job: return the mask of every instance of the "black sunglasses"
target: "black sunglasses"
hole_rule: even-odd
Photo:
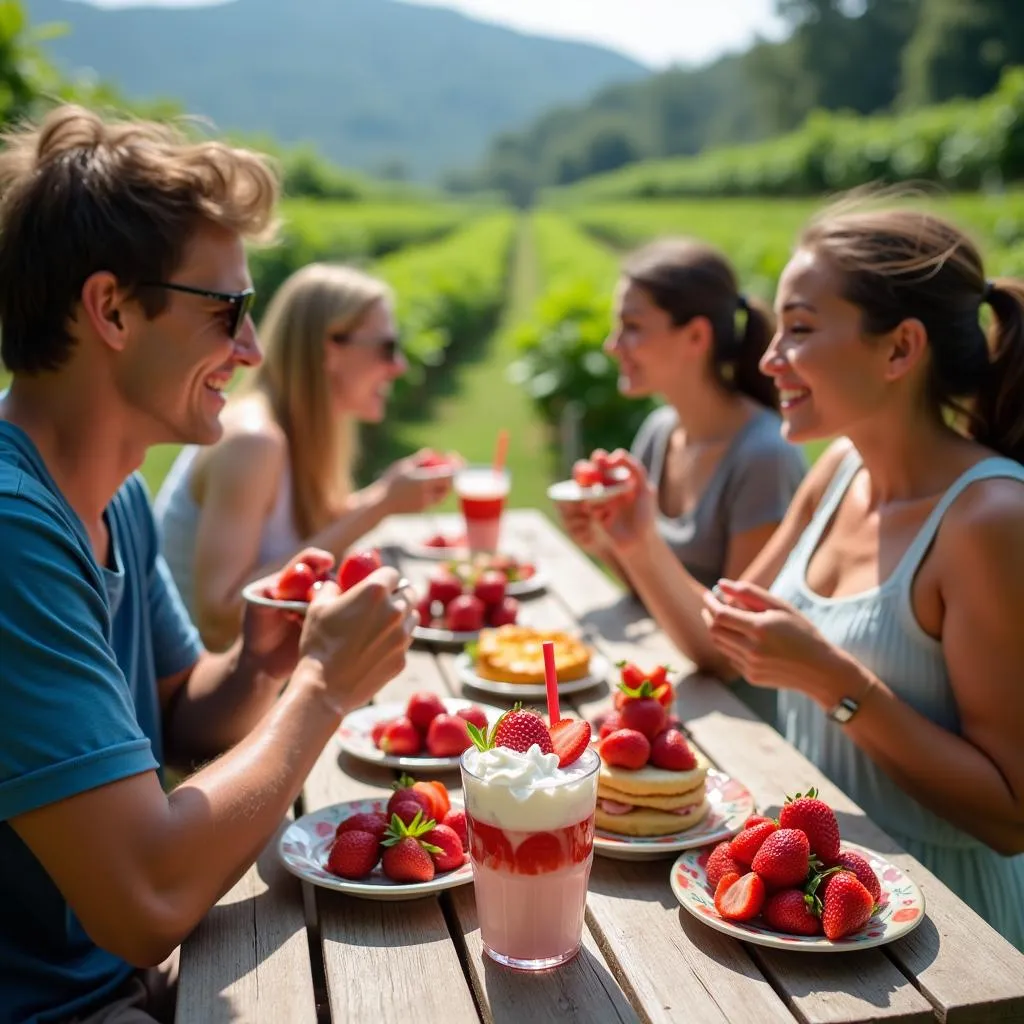
[[[228,332],[232,339],[236,338],[244,323],[246,317],[251,313],[255,300],[255,288],[249,288],[239,292],[222,292],[169,282],[140,282],[142,287],[161,288],[204,297],[229,304],[232,311],[232,317]]]
[[[374,347],[378,349],[381,359],[386,362],[396,362],[401,353],[401,343],[398,337],[392,336],[368,342],[357,343],[365,347]],[[338,344],[345,344],[351,342],[351,335],[344,333],[334,333],[329,335],[330,340]]]

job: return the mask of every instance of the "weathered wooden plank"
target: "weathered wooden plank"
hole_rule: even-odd
[[[538,1024],[577,1021],[581,1024],[609,1024],[641,1020],[619,985],[589,930],[584,928],[583,947],[576,958],[558,969],[532,974],[510,970],[494,962],[484,951],[477,920],[475,901],[470,887],[461,887],[448,895],[462,934],[469,973],[483,1019],[490,1024]]]
[[[176,1016],[178,1023],[239,1021],[245,1024],[315,1024],[316,1010],[312,973],[299,881],[286,872],[276,856],[277,839],[286,821],[255,864],[215,906],[181,947]]]

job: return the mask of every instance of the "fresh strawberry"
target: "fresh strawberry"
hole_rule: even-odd
[[[467,820],[465,811],[461,810],[451,809],[445,816],[442,823],[452,829],[458,836],[465,850],[469,849]]]
[[[397,782],[392,784],[393,793],[389,799],[385,812],[389,819],[395,806],[402,801],[410,801],[417,804],[426,815],[432,815],[435,805],[432,795],[427,795],[419,789],[414,789],[414,780],[408,775],[403,773]]]
[[[306,601],[310,589],[316,581],[316,576],[312,568],[304,562],[300,561],[286,567],[282,572],[274,585],[274,597],[279,600],[298,601]]]
[[[343,592],[348,590],[368,576],[382,565],[380,554],[376,549],[367,549],[352,552],[344,559],[338,573],[338,585]]]
[[[371,740],[375,746],[379,748],[382,736],[387,727],[395,719],[381,720],[374,724],[371,730]]]
[[[741,876],[734,873],[728,873],[723,876],[716,887],[714,899],[715,907],[724,919],[743,921],[752,919],[760,912],[765,900],[765,887],[761,878],[755,872],[749,872]]]
[[[396,816],[405,823],[410,824],[418,815],[422,816],[426,813],[422,804],[416,800],[409,797],[404,797],[389,805],[389,813]]]
[[[839,856],[840,844],[840,835],[838,823],[835,813],[825,802],[817,798],[817,789],[811,788],[806,795],[797,794],[794,798],[788,798],[781,810],[779,821],[780,827],[784,829],[799,829],[805,832],[809,841],[811,850],[825,866],[834,864]]]
[[[435,717],[445,713],[445,706],[440,696],[430,691],[419,691],[410,696],[405,711],[405,717],[422,733],[426,733]]]
[[[664,665],[657,665],[651,672],[647,674],[647,680],[655,690],[656,690],[667,683],[667,675],[670,670],[668,666]]]
[[[828,940],[834,941],[857,931],[865,925],[874,912],[875,902],[870,892],[852,872],[842,871],[829,878],[822,902],[821,924]]]
[[[359,879],[368,876],[372,871],[380,857],[380,837],[373,833],[356,829],[339,833],[331,845],[326,866],[326,870],[337,876],[349,879]]]
[[[877,904],[881,899],[881,886],[877,875],[866,858],[858,852],[847,850],[841,850],[837,860],[837,865],[852,872],[871,894],[873,899]]]
[[[444,783],[437,780],[427,780],[414,783],[414,790],[433,790],[434,808],[437,815],[436,820],[441,822],[451,806],[449,793]]]
[[[765,816],[757,815],[751,815],[746,821],[743,826],[744,829],[752,828],[756,825],[766,823],[770,823],[777,827],[779,826],[777,820]]]
[[[515,849],[515,866],[518,873],[530,875],[544,874],[556,871],[563,867],[566,858],[559,837],[549,832],[533,832]]]
[[[414,756],[420,753],[422,746],[422,740],[419,732],[410,720],[403,716],[388,723],[382,732],[377,746],[385,753],[394,756]]]
[[[436,617],[435,612],[437,605],[430,598],[425,596],[416,604],[416,610],[419,616],[420,624],[425,627],[431,627]]]
[[[463,585],[458,576],[449,569],[439,568],[434,570],[428,578],[427,584],[428,588],[426,596],[433,602],[438,602],[446,608],[454,599],[463,594]]]
[[[601,476],[600,472],[590,460],[580,459],[575,462],[572,471],[572,477],[579,487],[584,488],[589,488],[595,486],[601,482]]]
[[[706,870],[708,885],[713,890],[717,889],[718,883],[725,874],[734,873],[738,876],[744,875],[749,866],[740,863],[734,859],[730,851],[730,842],[726,840],[718,844],[712,851],[707,860]]]
[[[681,719],[676,715],[670,714],[666,716],[666,729],[675,729],[682,732],[683,731],[683,724]]]
[[[623,728],[622,720],[620,712],[616,711],[610,711],[601,719],[599,727],[599,738],[602,739],[611,733]]]
[[[818,935],[821,931],[821,924],[813,909],[814,900],[801,889],[791,888],[776,892],[769,897],[762,908],[762,916],[766,924],[774,930],[790,934],[809,936]]]
[[[429,727],[426,738],[426,748],[432,757],[451,757],[458,756],[472,744],[465,720],[454,715],[440,714],[433,719]]]
[[[554,753],[550,734],[541,717],[533,711],[522,710],[518,704],[513,710],[504,713],[495,726],[493,743],[497,746],[503,746],[524,753],[534,744],[538,745],[543,753]]]
[[[484,730],[488,728],[488,721],[487,716],[483,709],[476,705],[472,705],[468,707],[459,709],[455,712],[456,716],[474,725],[479,729]]]
[[[642,768],[647,762],[650,755],[650,742],[644,734],[632,729],[624,728],[613,732],[599,743],[599,754],[607,765],[634,770]]]
[[[383,842],[384,849],[381,866],[385,875],[393,881],[405,883],[418,883],[431,881],[435,874],[435,866],[432,856],[443,852],[440,847],[424,841],[423,836],[434,828],[434,822],[425,822],[419,817],[407,824],[401,821],[397,816],[393,816]]]
[[[448,826],[441,824],[436,826],[423,836],[425,842],[438,848],[441,852],[431,855],[437,872],[446,872],[461,866],[465,860],[465,852],[462,841],[456,832]]]
[[[810,847],[806,834],[798,829],[779,828],[768,835],[758,850],[751,864],[752,869],[772,888],[785,888],[802,885],[806,879],[810,865]]]
[[[767,819],[751,824],[754,819],[750,819],[746,827],[731,840],[730,845],[731,854],[735,860],[749,867],[752,863],[761,846],[769,835],[776,831],[778,827],[775,822]]]
[[[666,682],[657,686],[653,689],[652,696],[666,709],[671,706],[674,695],[671,685]]]
[[[573,763],[580,758],[589,746],[591,738],[591,729],[588,722],[568,719],[562,719],[549,730],[554,753],[559,756],[559,767],[565,767]]]
[[[486,611],[484,604],[476,596],[469,594],[464,594],[453,599],[448,605],[445,611],[445,627],[453,632],[473,632],[483,628]]]
[[[666,712],[660,701],[653,696],[653,688],[645,680],[638,688],[631,688],[621,685],[620,689],[626,696],[619,709],[624,727],[628,729],[634,729],[644,734],[649,740],[653,740],[665,727]]]
[[[650,763],[659,768],[670,771],[689,771],[697,766],[697,760],[686,739],[680,731],[673,729],[666,729],[657,735],[651,745]]]
[[[621,684],[628,689],[638,689],[647,677],[645,674],[635,663],[622,661],[617,664],[621,671]]]
[[[515,597],[505,596],[500,602],[487,608],[485,616],[487,625],[492,628],[498,628],[504,625],[513,625],[518,621],[519,603]]]
[[[336,835],[355,830],[369,832],[378,836],[378,838],[382,837],[387,828],[388,818],[384,812],[363,812],[352,815],[337,825]]]
[[[502,571],[488,569],[482,572],[476,580],[473,590],[474,595],[488,608],[498,605],[504,599],[507,582],[507,577]]]

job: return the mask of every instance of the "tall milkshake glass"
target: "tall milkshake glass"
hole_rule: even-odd
[[[472,746],[462,755],[461,766],[477,911],[485,953],[502,965],[525,970],[540,970],[555,967],[575,957],[581,946],[588,883],[593,859],[594,820],[600,759],[591,748],[566,768],[559,768],[557,754],[543,754],[535,744],[525,754],[499,746],[483,752]]]
[[[467,543],[470,551],[492,553],[498,550],[501,517],[510,488],[510,475],[506,469],[497,470],[491,466],[481,465],[470,465],[458,470],[455,474],[453,484],[455,492],[458,496],[466,527]]]

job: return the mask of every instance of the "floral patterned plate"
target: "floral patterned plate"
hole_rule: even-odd
[[[843,848],[859,852],[867,858],[879,878],[882,890],[881,907],[860,931],[839,940],[831,941],[822,936],[813,937],[783,934],[763,926],[758,921],[746,922],[728,921],[720,917],[714,905],[713,894],[708,887],[705,866],[711,849],[686,851],[673,864],[670,880],[674,894],[685,909],[712,928],[748,943],[779,949],[826,953],[864,949],[889,943],[908,934],[922,921],[925,911],[924,896],[919,888],[901,869],[870,849],[850,842],[843,842]]]
[[[345,716],[336,733],[338,743],[342,749],[356,758],[387,767],[416,771],[459,770],[461,756],[437,757],[426,755],[389,755],[375,745],[372,738],[372,730],[379,722],[392,720],[404,716],[407,702],[391,702],[365,706]],[[504,709],[481,703],[457,698],[441,698],[447,713],[451,714],[474,705],[483,709],[491,726],[504,713]]]
[[[629,860],[647,860],[660,858],[679,851],[712,844],[730,838],[741,830],[744,823],[754,812],[755,803],[752,794],[741,782],[716,769],[708,769],[706,791],[711,810],[703,820],[686,831],[663,836],[649,837],[635,837],[615,834],[601,829],[596,829],[594,843],[595,853],[614,859]]]
[[[387,798],[352,800],[328,806],[300,818],[289,825],[279,840],[278,853],[285,867],[302,880],[360,898],[381,901],[399,901],[429,896],[446,889],[473,881],[472,867],[468,854],[462,866],[437,876],[430,882],[405,884],[391,881],[383,874],[379,862],[367,879],[347,880],[328,872],[325,867],[337,825],[356,813],[384,811]],[[452,800],[452,807],[461,809],[461,802]]]

